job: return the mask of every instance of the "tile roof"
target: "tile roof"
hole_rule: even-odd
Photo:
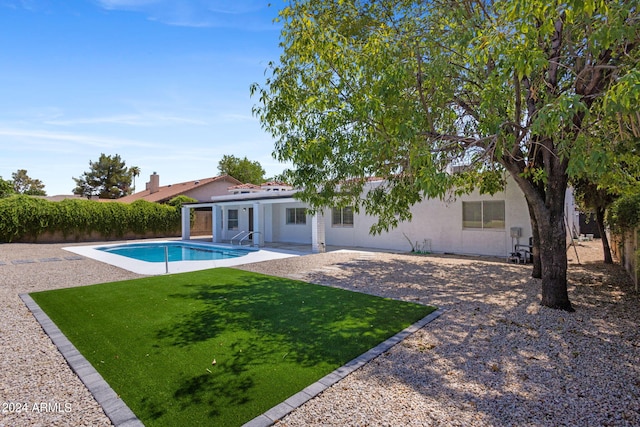
[[[245,189],[256,190],[260,190],[261,186],[249,183],[244,183],[246,184],[242,184],[231,186],[227,189],[230,190],[238,190]]]
[[[282,181],[267,181],[269,182],[264,182],[262,185],[262,187],[276,186],[291,186],[287,183]]]
[[[158,187],[158,191],[151,193],[149,188],[142,191],[117,199],[118,202],[129,203],[142,199],[152,202],[158,202],[167,201],[179,195],[181,195],[189,191],[217,181],[228,181],[232,184],[240,184],[241,182],[234,178],[228,175],[220,175],[220,176],[195,180],[174,184],[167,185]]]

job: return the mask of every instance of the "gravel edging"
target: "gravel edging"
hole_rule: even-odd
[[[0,245],[0,279],[0,427],[29,426],[43,426],[104,427],[112,425],[102,408],[67,363],[64,358],[20,298],[19,294],[135,278],[140,276],[109,265],[81,257],[61,249],[70,244],[32,244],[12,243]],[[13,262],[17,260],[29,260],[34,262],[25,263]]]
[[[530,279],[530,266],[434,256],[424,257],[383,253],[327,253],[243,266],[244,269],[446,308],[445,312],[437,319],[278,421],[281,426],[362,426],[366,425],[441,426],[559,426],[640,426],[640,320],[639,299],[627,274],[619,265],[603,265],[600,242],[581,242],[578,247],[581,264],[569,262],[569,295],[577,313],[567,313],[540,307],[540,280]],[[64,260],[70,254],[56,244],[11,244],[0,245],[0,426],[110,426],[109,419],[19,298],[21,293],[129,279],[141,276],[89,259]],[[13,261],[34,260],[28,264]]]
[[[69,365],[72,370],[80,379],[114,425],[120,427],[144,427],[144,425],[91,364],[77,349],[33,299],[29,294],[20,294],[19,296]]]

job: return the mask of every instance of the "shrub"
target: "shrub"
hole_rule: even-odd
[[[625,230],[634,229],[640,226],[640,194],[636,194],[631,196],[623,196],[615,201],[609,210],[608,215],[608,223],[613,230],[617,232],[621,232]]]
[[[180,208],[185,204],[192,203],[196,203],[199,201],[195,199],[184,195],[180,195],[171,199],[167,204],[175,207],[179,209]]]
[[[115,202],[102,202],[87,200],[68,199],[60,202],[54,202],[22,195],[0,199],[0,242],[12,242],[27,238],[35,240],[44,233],[61,232],[64,237],[86,235],[96,232],[105,238],[121,237],[128,233],[143,235],[149,232],[159,233],[173,233],[180,229],[181,210],[173,206],[153,203],[141,200],[130,204]]]

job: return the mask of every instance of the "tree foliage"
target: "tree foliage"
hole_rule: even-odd
[[[12,183],[14,191],[19,194],[42,196],[46,196],[46,192],[44,189],[45,186],[40,179],[34,179],[28,176],[27,170],[23,169],[20,169],[13,173],[12,174]]]
[[[569,176],[608,168],[616,150],[627,157],[630,164],[638,165],[637,153],[628,153],[628,145],[639,137],[640,71],[638,66],[640,31],[637,3],[602,0],[506,0],[490,2],[472,0],[428,2],[401,0],[366,1],[292,0],[280,14],[282,54],[279,63],[272,63],[265,86],[252,85],[252,93],[260,98],[254,112],[276,140],[275,158],[295,165],[287,174],[291,184],[305,188],[299,195],[315,207],[352,204],[379,218],[374,233],[411,218],[410,207],[425,197],[442,197],[449,192],[467,191],[476,185],[486,192],[496,191],[503,183],[502,172],[510,174],[524,194],[531,215],[535,257],[539,263],[534,272],[542,277],[542,305],[572,311],[567,294],[564,201]],[[362,189],[369,176],[385,177],[387,185],[362,197]],[[451,165],[465,165],[464,174],[448,174]]]
[[[0,177],[0,198],[4,198],[9,196],[15,194],[11,181],[5,180]]]
[[[612,205],[608,213],[608,221],[614,231],[622,234],[626,231],[640,227],[640,191],[635,194],[629,194],[619,198]]]
[[[176,208],[176,209],[180,209],[185,204],[193,203],[197,203],[199,201],[198,200],[188,196],[184,195],[179,195],[172,198],[172,199],[167,202],[167,204]]]
[[[81,195],[90,198],[93,196],[106,199],[116,199],[122,197],[131,193],[131,188],[132,174],[126,166],[124,161],[117,154],[113,156],[102,153],[96,162],[90,161],[90,171],[84,172],[80,178],[73,178],[76,183],[73,193],[77,195]]]
[[[260,184],[264,182],[265,171],[258,161],[250,161],[247,157],[241,158],[231,155],[224,155],[218,164],[218,169],[221,174],[229,175],[244,183]]]
[[[129,173],[131,174],[133,183],[132,192],[136,191],[135,190],[135,181],[136,177],[140,176],[141,171],[140,167],[136,166],[133,166],[129,168]]]

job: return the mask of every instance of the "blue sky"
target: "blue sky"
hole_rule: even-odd
[[[224,154],[259,161],[269,176],[282,172],[285,166],[272,159],[273,141],[252,115],[251,108],[259,100],[250,97],[249,88],[253,82],[264,83],[268,61],[278,61],[279,26],[272,22],[283,2],[264,0],[0,0],[0,177],[8,180],[17,169],[26,169],[30,177],[42,180],[48,195],[70,194],[75,185],[72,177],[80,177],[101,154],[120,155],[127,165],[141,167],[141,175],[136,180],[137,189],[142,190],[151,173],[157,172],[163,185],[219,175],[216,165]]]

